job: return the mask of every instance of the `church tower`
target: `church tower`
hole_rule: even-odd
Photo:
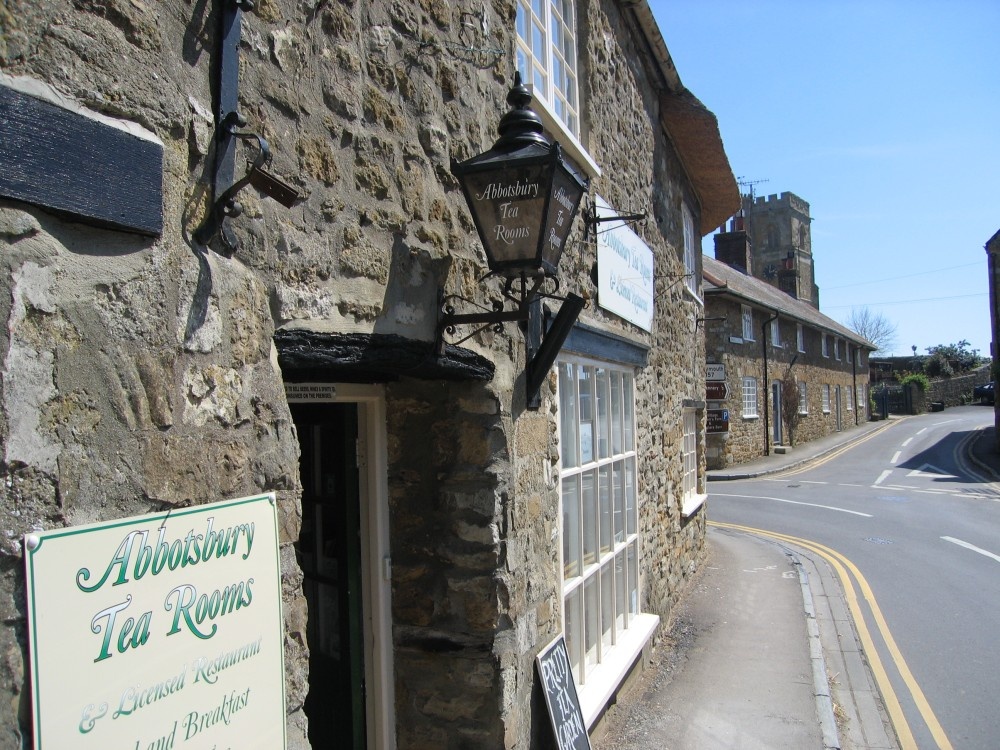
[[[811,245],[811,221],[808,203],[790,192],[764,197],[743,196],[743,213],[752,248],[752,275],[819,309],[819,291],[816,285]]]

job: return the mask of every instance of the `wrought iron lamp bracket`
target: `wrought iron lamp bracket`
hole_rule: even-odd
[[[230,255],[238,249],[238,240],[225,224],[225,218],[239,215],[242,209],[234,198],[246,185],[251,184],[286,207],[291,207],[300,197],[297,190],[263,169],[271,161],[271,152],[266,140],[258,134],[238,130],[246,125],[246,121],[238,111],[239,55],[243,13],[253,11],[256,6],[255,0],[217,0],[219,7],[219,54],[215,108],[217,127],[216,131],[212,188],[213,202],[207,216],[192,237],[205,246],[220,232],[226,255]],[[236,144],[240,141],[256,141],[258,155],[249,163],[247,174],[234,182]]]
[[[217,197],[208,215],[203,223],[194,233],[195,240],[206,245],[217,233],[221,233],[222,241],[230,255],[238,249],[238,240],[224,223],[226,218],[240,216],[244,207],[235,200],[240,191],[249,184],[253,183],[258,173],[262,173],[264,167],[270,163],[272,157],[269,145],[263,137],[255,133],[237,131],[236,128],[246,124],[245,119],[236,112],[230,112],[221,125],[227,131],[227,137],[249,142],[256,142],[257,154],[248,164],[248,169],[245,175],[231,184],[222,194]]]
[[[645,222],[649,216],[646,212],[636,213],[626,213],[618,212],[613,216],[598,216],[597,213],[596,205],[591,205],[590,209],[584,213],[584,219],[585,227],[584,238],[588,240],[592,227],[595,234],[596,234],[601,223],[614,221],[630,223]]]
[[[436,341],[437,353],[442,355],[445,344],[444,335],[453,336],[458,325],[478,325],[476,329],[463,338],[449,343],[460,344],[491,326],[498,333],[505,322],[517,322],[524,332],[526,355],[525,381],[526,393],[526,408],[534,410],[541,406],[540,390],[545,377],[585,304],[582,298],[572,293],[562,297],[540,290],[546,279],[552,279],[558,289],[558,281],[553,277],[527,277],[523,274],[507,280],[502,296],[514,303],[514,309],[507,309],[502,299],[492,301],[492,310],[457,295],[444,296],[439,293],[440,302]],[[473,313],[456,313],[452,301],[460,300],[481,310]],[[554,317],[541,305],[544,298],[563,302]],[[520,279],[520,287],[515,286]]]

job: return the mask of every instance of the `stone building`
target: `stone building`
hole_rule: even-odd
[[[750,247],[744,238],[744,263],[730,265],[710,257],[703,258],[706,310],[706,351],[713,381],[708,383],[707,465],[711,470],[738,464],[857,425],[868,418],[868,359],[875,346],[809,305],[742,271],[749,266]],[[726,257],[732,259],[732,237],[723,237],[730,241]]]
[[[779,195],[759,196],[743,195],[741,215],[735,220],[742,223],[754,250],[750,273],[796,298],[807,302],[819,309],[819,290],[816,284],[811,239],[811,220],[809,203],[791,192],[784,192]]]
[[[699,237],[737,211],[740,198],[712,114],[682,85],[646,1],[580,0],[541,5],[518,1],[257,0],[256,7],[237,2],[12,0],[1,11],[0,246],[3,250],[2,499],[4,526],[0,749],[30,747],[33,733],[22,538],[31,532],[125,519],[267,492],[277,497],[287,748],[526,748],[543,746],[551,730],[533,661],[540,650],[564,633],[585,719],[591,725],[653,640],[698,559],[704,535],[705,349]],[[532,85],[533,105],[568,160],[591,181],[558,268],[559,294],[575,293],[587,303],[540,388],[538,409],[527,394],[525,338],[517,326],[459,329],[437,345],[441,293],[489,310],[503,285],[486,274],[483,249],[450,166],[492,145],[516,67]],[[219,746],[256,747],[236,716],[212,730]],[[602,222],[617,211],[647,215],[642,223]],[[182,706],[183,694],[164,696],[156,707]]]

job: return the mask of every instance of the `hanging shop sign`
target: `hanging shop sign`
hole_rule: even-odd
[[[609,221],[601,224],[597,236],[598,301],[601,307],[633,323],[644,330],[651,331],[654,308],[654,261],[653,252],[643,240],[622,221]],[[599,218],[617,215],[600,196],[596,196],[595,209]]]
[[[706,409],[706,434],[729,433],[729,409]]]
[[[722,381],[726,380],[726,376],[725,365],[720,363],[708,363],[706,366],[706,380],[711,381]]]
[[[107,522],[30,534],[24,539],[35,748],[120,749],[286,748],[280,569],[274,493]]]

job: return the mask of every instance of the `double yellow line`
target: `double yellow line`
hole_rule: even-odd
[[[846,600],[865,654],[886,705],[886,709],[899,739],[901,750],[917,750],[917,745],[869,629],[859,601],[858,588],[867,604],[874,622],[897,671],[911,694],[912,699],[940,750],[954,749],[902,655],[883,616],[868,582],[854,564],[840,553],[816,542],[770,531],[733,524],[709,521],[709,525],[759,535],[797,546],[816,554],[826,560],[836,573],[843,588]]]

